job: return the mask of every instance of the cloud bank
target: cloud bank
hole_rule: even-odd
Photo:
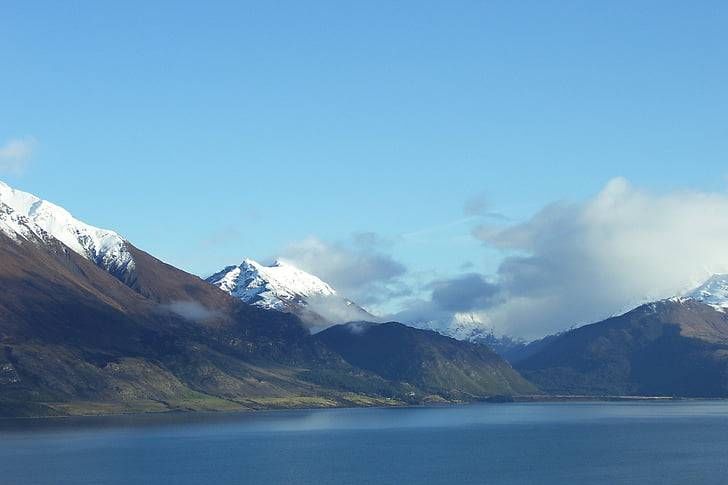
[[[481,225],[473,233],[485,246],[502,250],[504,257],[495,275],[466,274],[433,283],[429,300],[416,301],[402,313],[402,317],[424,317],[429,314],[435,318],[461,321],[466,317],[498,332],[529,338],[536,338],[577,325],[596,321],[646,301],[673,296],[695,286],[712,274],[728,272],[728,194],[680,191],[656,194],[634,187],[621,177],[612,180],[597,194],[586,201],[575,203],[557,202],[545,207],[525,222],[505,226]]]

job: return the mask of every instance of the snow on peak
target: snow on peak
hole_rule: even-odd
[[[288,262],[279,260],[270,265],[264,265],[246,257],[238,266],[229,266],[209,277],[207,281],[242,301],[264,308],[295,313],[308,323],[318,327],[333,323],[340,323],[357,320],[374,320],[373,316],[349,300],[338,294],[334,288],[319,278],[296,267]]]
[[[262,307],[279,310],[285,310],[289,304],[300,304],[310,297],[322,297],[333,296],[337,294],[333,288],[315,276],[303,271],[288,263],[281,261],[277,261],[268,267],[246,257],[240,265],[228,267],[207,279],[209,282],[247,303],[255,304]]]
[[[115,232],[91,226],[75,218],[63,208],[29,193],[17,190],[0,181],[0,203],[13,211],[15,218],[23,218],[25,231],[29,230],[42,239],[46,239],[49,235],[60,241],[73,251],[115,274],[133,269],[134,263],[132,257],[126,246],[124,239]],[[15,235],[24,235],[23,229]]]
[[[704,303],[718,309],[723,310],[728,309],[728,274],[716,274],[707,279],[703,284],[686,294],[685,297],[691,299]]]

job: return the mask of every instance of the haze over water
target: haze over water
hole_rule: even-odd
[[[204,483],[228,484],[251,483],[335,484],[414,483],[450,484],[581,483],[725,483],[728,479],[728,403],[721,401],[680,401],[666,402],[486,404],[428,408],[307,410],[242,414],[170,415],[0,421],[0,482],[11,484],[42,485],[122,484],[135,483],[186,485]]]

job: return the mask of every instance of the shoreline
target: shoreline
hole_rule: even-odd
[[[317,406],[253,408],[192,410],[186,409],[171,409],[155,411],[137,411],[81,414],[51,415],[21,416],[0,416],[0,423],[15,421],[32,420],[61,420],[91,418],[133,417],[176,416],[180,417],[249,415],[263,413],[344,409],[395,409],[442,408],[480,404],[488,404],[497,405],[502,404],[555,403],[592,403],[645,402],[712,401],[728,401],[728,397],[692,397],[670,396],[633,396],[627,395],[617,396],[603,395],[599,396],[587,395],[523,395],[521,396],[494,396],[470,401],[421,403],[417,404],[402,404],[362,406]]]

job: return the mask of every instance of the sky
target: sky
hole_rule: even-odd
[[[60,204],[87,223],[115,229],[142,249],[202,277],[249,257],[264,261],[284,257],[323,277],[377,312],[410,319],[462,318],[528,339],[610,314],[648,296],[665,296],[725,266],[722,209],[728,186],[728,44],[725,39],[728,5],[724,2],[581,2],[577,1],[335,2],[42,2],[10,0],[0,6],[0,179]],[[664,275],[665,261],[686,260],[673,275]],[[653,257],[645,267],[631,257],[639,252]]]

